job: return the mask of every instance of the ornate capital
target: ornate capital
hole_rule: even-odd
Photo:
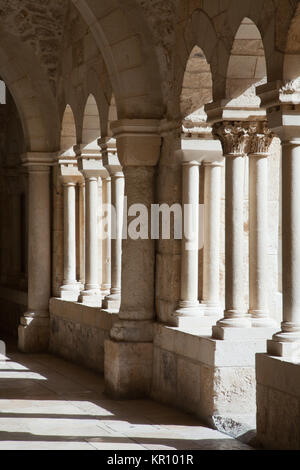
[[[282,103],[286,103],[299,104],[300,102],[300,77],[295,78],[294,80],[286,81],[284,84],[279,90],[279,94],[280,102]]]
[[[216,123],[213,127],[213,133],[214,137],[220,140],[222,145],[223,151],[224,156],[243,156],[247,155],[248,151],[249,139],[250,141],[249,128],[247,123],[241,122],[225,122]]]
[[[248,154],[251,155],[261,155],[268,156],[270,148],[274,138],[275,138],[275,134],[267,127],[267,122],[258,121],[249,123],[249,130],[250,138]]]

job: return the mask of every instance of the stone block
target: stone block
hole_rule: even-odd
[[[105,379],[106,393],[114,398],[125,399],[132,399],[141,398],[149,396],[151,388],[153,360],[153,343],[134,343],[118,342],[110,340],[105,340]]]

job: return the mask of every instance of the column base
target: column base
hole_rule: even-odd
[[[118,342],[111,340],[105,340],[105,390],[108,395],[116,399],[131,399],[144,398],[150,395],[152,379],[153,359],[153,343],[147,343]]]
[[[121,305],[121,298],[120,294],[112,294],[108,296],[103,300],[103,307],[101,308],[115,312],[119,312]]]
[[[72,285],[65,284],[67,285],[63,285],[60,290],[60,298],[63,300],[77,302],[78,300],[80,290],[79,289],[79,285],[77,284],[70,284]]]
[[[18,347],[21,352],[28,353],[36,353],[47,352],[49,348],[50,328],[50,322],[48,317],[40,317],[26,316],[26,313],[21,319],[20,325],[18,329]]]
[[[271,318],[266,314],[264,315],[262,311],[257,311],[249,310],[249,314],[251,318],[252,327],[257,328],[263,327],[278,328],[278,325],[275,320]]]
[[[101,288],[101,294],[103,299],[111,294],[111,286],[109,285],[102,285]]]
[[[221,318],[223,314],[224,311],[221,305],[217,303],[211,303],[211,304],[204,301],[202,301],[201,304],[201,312],[202,310],[204,316],[208,316],[209,317],[211,316],[215,318],[216,317]]]
[[[90,290],[86,290],[81,292],[79,296],[78,302],[84,305],[92,307],[97,307],[101,308],[102,304],[102,298],[100,290],[92,289]]]
[[[173,315],[175,322],[176,326],[181,329],[188,332],[192,332],[204,335],[211,335],[211,329],[217,320],[217,317],[212,317],[204,316],[202,307],[201,307],[200,303],[194,304],[190,304],[181,302],[179,308]]]
[[[276,328],[268,327],[255,328],[251,327],[251,322],[250,326],[244,327],[224,327],[217,324],[217,325],[213,327],[213,339],[235,341],[242,340],[240,341],[247,340],[253,340],[266,339],[264,340],[270,339],[276,330]]]
[[[257,438],[260,444],[267,450],[300,450],[300,390],[299,386],[300,380],[300,366],[299,362],[295,363],[287,359],[275,357],[265,354],[258,354],[256,358],[257,398]]]

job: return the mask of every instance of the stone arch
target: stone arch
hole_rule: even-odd
[[[94,97],[91,93],[87,100],[84,112],[83,121],[82,139],[82,143],[86,145],[97,140],[101,135],[100,122],[100,118],[98,108],[98,106]]]
[[[163,112],[163,103],[161,85],[161,78],[158,72],[159,68],[155,52],[151,53],[150,43],[154,46],[147,22],[141,11],[141,7],[136,3],[134,8],[125,9],[118,0],[104,0],[100,2],[93,2],[89,0],[72,0],[89,27],[104,59],[115,96],[118,109],[119,117],[136,118],[160,118]]]
[[[77,139],[76,126],[73,112],[71,106],[67,105],[63,116],[61,128],[60,146],[60,150],[63,152],[72,151],[74,146],[77,144]]]
[[[0,74],[7,86],[14,99],[18,110],[22,125],[25,141],[27,151],[40,152],[52,152],[58,149],[59,142],[59,124],[58,111],[53,92],[45,72],[41,66],[37,58],[33,53],[29,46],[10,34],[4,31],[0,31]]]
[[[256,94],[256,86],[261,85],[267,81],[267,72],[265,55],[263,41],[259,30],[252,20],[246,17],[241,22],[234,39],[228,64],[226,84],[226,100],[233,102],[238,99],[239,104],[254,106],[260,106],[260,101]]]
[[[194,54],[201,56],[203,63],[206,62],[206,67],[209,67],[212,75],[212,87],[213,89],[217,71],[217,62],[216,57],[218,41],[212,22],[206,14],[201,10],[195,10],[185,25],[184,30],[178,28],[175,50],[175,62],[174,66],[175,74],[175,104],[176,108],[169,106],[168,112],[174,116],[182,115],[180,108],[183,87],[187,69],[197,57],[192,58]]]

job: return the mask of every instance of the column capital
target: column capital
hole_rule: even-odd
[[[123,119],[125,120],[116,121],[111,124],[111,129],[115,138],[116,138],[118,154],[122,166],[156,166],[158,163],[160,155],[161,139],[160,130],[159,132],[160,121],[153,119]]]
[[[75,145],[74,149],[77,159],[78,169],[85,179],[94,178],[104,178],[108,176],[108,173],[103,163],[101,152],[98,145],[98,141],[97,140],[87,145],[83,144]]]
[[[31,172],[49,172],[51,167],[55,165],[56,153],[46,152],[27,152],[21,156],[22,166],[27,169]]]
[[[215,138],[220,140],[223,149],[223,153],[225,157],[231,157],[246,156],[248,152],[250,138],[249,125],[247,122],[235,121],[225,121],[214,124],[213,129],[213,134]]]
[[[98,144],[101,149],[103,163],[108,172],[112,176],[118,173],[122,173],[122,167],[119,160],[117,150],[117,146],[116,139],[111,137],[105,137],[107,138],[102,138],[98,140]]]
[[[76,157],[61,155],[57,157],[57,163],[59,167],[59,170],[60,174],[59,174],[62,184],[65,184],[72,183],[76,184],[82,181],[83,177],[79,171],[78,169],[78,165]]]
[[[276,135],[268,127],[267,122],[258,121],[249,123],[249,129],[250,139],[248,153],[249,157],[268,157],[270,154],[270,148]]]

